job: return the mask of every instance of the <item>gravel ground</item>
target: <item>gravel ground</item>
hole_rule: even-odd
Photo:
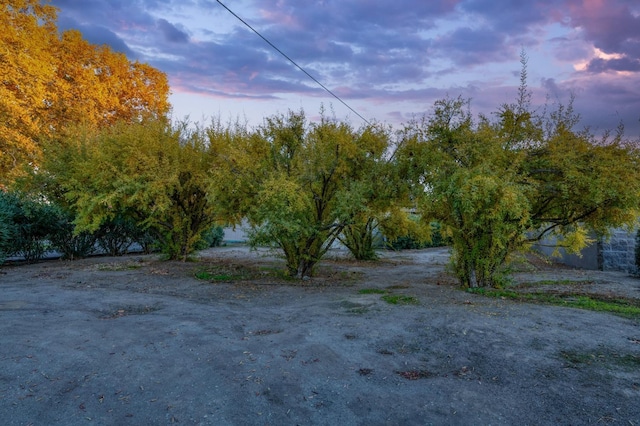
[[[107,425],[174,424],[231,425],[557,425],[610,424],[640,425],[640,322],[604,313],[488,298],[459,290],[444,270],[449,256],[446,248],[383,253],[379,262],[350,262],[342,251],[335,251],[319,266],[317,276],[306,282],[287,281],[279,273],[284,261],[268,253],[239,246],[206,250],[194,263],[162,262],[155,256],[98,257],[76,261],[47,261],[32,265],[14,264],[0,269],[0,417],[5,425]],[[581,291],[640,297],[640,281],[624,274],[576,270],[541,264],[514,275],[519,282],[554,279],[580,281]],[[408,304],[389,304],[384,296],[396,297]],[[209,280],[196,279],[195,273],[209,272]]]

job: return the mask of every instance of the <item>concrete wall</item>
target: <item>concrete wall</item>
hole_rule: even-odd
[[[635,262],[635,240],[636,230],[630,232],[625,229],[614,229],[609,240],[600,240],[593,243],[581,252],[582,256],[573,255],[569,255],[562,249],[559,250],[561,254],[559,261],[570,266],[592,270],[619,271],[631,273],[637,273],[637,268]],[[551,238],[541,242],[540,244],[534,245],[534,249],[544,254],[549,256],[553,253],[556,240]]]
[[[581,251],[581,256],[574,254],[567,254],[565,250],[561,248],[559,249],[560,257],[553,257],[553,258],[566,265],[578,268],[592,270],[596,270],[600,269],[598,242],[595,242]],[[556,238],[548,238],[533,246],[535,250],[547,256],[552,257],[557,240]]]

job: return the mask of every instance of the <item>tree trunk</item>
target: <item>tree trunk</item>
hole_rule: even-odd
[[[477,276],[475,268],[470,268],[470,270],[468,276],[468,281],[469,279],[468,286],[471,288],[475,288],[480,287],[479,282],[478,284]]]
[[[296,274],[296,278],[301,280],[308,279],[311,275],[312,270],[315,265],[315,261],[301,259],[298,264]]]

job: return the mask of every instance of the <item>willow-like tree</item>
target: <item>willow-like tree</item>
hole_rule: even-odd
[[[300,111],[268,117],[259,128],[243,137],[238,136],[243,132],[218,130],[211,133],[210,140],[220,162],[212,179],[220,191],[217,199],[228,208],[234,208],[240,216],[247,218],[251,227],[250,239],[253,245],[267,244],[278,248],[284,253],[288,273],[293,277],[302,278],[311,276],[315,265],[332,246],[344,229],[361,213],[366,211],[375,194],[368,179],[355,179],[355,172],[367,158],[384,150],[387,143],[383,134],[375,136],[356,131],[350,125],[323,116],[318,123],[308,123],[304,113]]]
[[[64,146],[58,142],[50,151],[45,168],[75,212],[76,232],[97,230],[101,225],[117,217],[126,217],[134,219],[139,227],[153,229],[160,237],[161,249],[171,259],[185,260],[201,237],[203,232],[210,229],[220,217],[215,204],[208,195],[210,169],[213,161],[202,131],[189,129],[186,125],[172,126],[163,119],[138,123],[120,122],[99,131],[79,132],[65,140]]]
[[[526,72],[523,70],[522,83],[516,103],[499,107],[494,120],[482,116],[475,120],[469,111],[468,102],[462,99],[447,99],[436,102],[431,116],[406,127],[407,142],[401,153],[403,165],[412,175],[419,213],[425,218],[439,221],[452,238],[454,270],[463,286],[473,287],[493,285],[499,276],[501,268],[511,253],[543,238],[554,236],[569,252],[577,252],[588,244],[590,231],[604,236],[613,227],[633,224],[636,219],[640,200],[640,157],[637,147],[624,142],[621,132],[599,139],[588,131],[574,130],[580,118],[570,106],[558,106],[549,114],[534,114],[530,107],[530,96],[525,84]]]
[[[377,258],[376,248],[383,244],[383,238],[387,242],[392,242],[401,236],[411,234],[422,240],[429,238],[429,228],[417,221],[411,220],[409,212],[412,207],[407,181],[399,169],[395,152],[397,147],[393,142],[391,128],[378,124],[367,124],[353,134],[361,152],[351,161],[346,179],[353,189],[353,195],[363,201],[360,208],[354,210],[354,214],[337,239],[348,249],[356,260],[373,260]]]

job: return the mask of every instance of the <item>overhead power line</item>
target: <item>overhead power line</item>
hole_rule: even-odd
[[[298,64],[281,50],[248,23],[235,13],[219,0],[216,1],[236,18],[262,39],[270,46],[284,57],[306,75],[321,87],[355,114],[366,123],[371,124],[365,118],[329,89]]]

